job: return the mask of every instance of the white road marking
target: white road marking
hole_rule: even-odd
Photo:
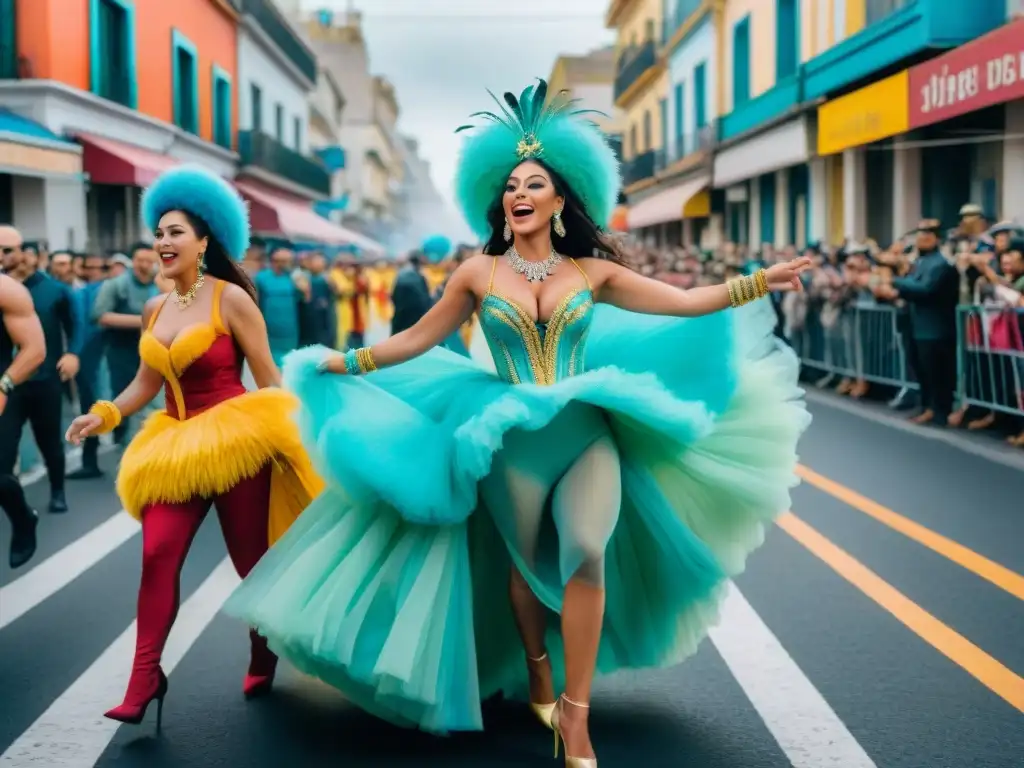
[[[53,595],[142,530],[140,524],[125,512],[121,511],[42,562],[9,584],[0,588],[0,630]]]
[[[787,757],[795,768],[876,768],[875,764],[736,587],[730,584],[730,591],[721,609],[721,623],[711,630],[710,636],[731,672]]]
[[[136,636],[136,626],[134,621],[100,656],[0,757],[0,765],[13,768],[92,768],[111,742],[120,724],[102,717],[102,713],[122,699],[128,681]],[[163,670],[169,675],[217,614],[224,602],[240,581],[226,557],[182,607],[163,655]],[[154,713],[150,712],[144,727],[153,728]]]
[[[19,480],[22,486],[27,486],[35,483],[47,476],[45,466],[41,458],[32,468],[19,474]],[[78,446],[65,452],[65,474],[72,472],[81,467],[82,448]],[[114,450],[117,446],[104,435],[100,437],[101,443],[98,448],[97,455],[102,455]]]

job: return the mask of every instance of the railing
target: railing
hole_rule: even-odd
[[[866,26],[874,24],[882,20],[891,14],[908,4],[911,0],[867,0],[865,8],[865,18]]]
[[[315,83],[318,75],[318,69],[316,57],[308,48],[274,6],[273,0],[240,0],[241,9],[244,14],[251,15],[268,36],[289,60],[311,81]]]
[[[650,150],[629,160],[622,167],[623,185],[627,186],[636,182],[653,177],[656,171],[656,151]]]
[[[659,171],[671,166],[688,156],[698,151],[711,149],[713,141],[713,133],[710,127],[706,126],[694,133],[677,136],[669,141],[667,147],[664,151],[664,165],[658,167]]]
[[[614,84],[614,97],[617,101],[642,75],[657,64],[657,53],[656,46],[653,40],[649,40],[639,47],[625,50],[620,56],[618,62],[617,73]]]
[[[914,364],[917,360],[909,313],[906,308],[862,303],[836,310],[827,305],[823,310],[788,316],[781,331],[800,357],[804,369],[822,386],[833,384],[848,385],[863,382],[892,386],[905,391],[918,391],[922,389]],[[949,385],[954,387],[954,393],[921,393],[951,399],[962,409],[968,405],[1024,418],[1024,310],[1001,307],[967,306],[957,310],[957,337],[949,340],[950,364],[955,354],[956,373],[949,372]],[[942,386],[941,377],[932,373],[925,384]]]
[[[991,410],[1019,415],[1024,414],[1024,402],[1022,398],[1024,375],[1024,344],[1022,340],[1022,324],[1024,311],[1019,310],[978,307],[964,307],[958,311],[958,337],[961,342],[958,346],[958,399],[962,404],[979,406]]]
[[[285,146],[272,137],[259,131],[239,131],[239,152],[242,165],[256,166],[323,195],[329,195],[331,191],[331,180],[329,171],[318,161],[307,157]]]

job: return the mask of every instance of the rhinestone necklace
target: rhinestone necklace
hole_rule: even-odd
[[[563,259],[552,247],[550,255],[544,261],[530,261],[521,256],[513,244],[505,253],[509,265],[513,271],[525,277],[527,281],[531,283],[545,280]]]
[[[171,299],[176,303],[179,310],[183,310],[189,307],[194,301],[198,290],[204,286],[204,277],[201,272],[195,281],[184,295],[179,294],[175,288],[171,295]]]

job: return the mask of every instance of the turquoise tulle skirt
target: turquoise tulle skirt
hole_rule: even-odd
[[[587,343],[587,372],[546,387],[507,384],[479,361],[440,349],[402,365],[361,378],[316,375],[315,366],[327,351],[316,347],[295,352],[285,362],[285,385],[301,397],[303,437],[328,487],[263,559],[228,602],[227,611],[259,629],[277,652],[301,670],[336,687],[359,706],[393,723],[438,732],[481,729],[481,701],[496,693],[526,698],[525,658],[508,601],[509,566],[523,558],[506,534],[512,509],[486,493],[493,465],[564,461],[599,434],[612,436],[621,467],[621,506],[605,554],[606,613],[597,671],[674,665],[693,653],[713,622],[728,578],[740,572],[749,553],[762,543],[766,527],[789,506],[798,438],[810,421],[797,385],[798,360],[771,335],[775,314],[764,304],[697,319],[656,318],[598,305]],[[527,580],[552,613],[548,644],[559,687],[563,676],[558,620],[564,584],[582,554],[542,541]],[[540,538],[557,538],[551,525]]]

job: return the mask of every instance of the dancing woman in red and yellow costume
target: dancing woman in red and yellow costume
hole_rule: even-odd
[[[142,207],[147,225],[154,233],[163,276],[174,283],[174,290],[147,303],[142,316],[141,364],[134,381],[112,402],[101,402],[71,424],[67,439],[76,444],[87,436],[107,432],[165,390],[166,410],[151,416],[123,454],[116,487],[126,510],[142,522],[143,558],[138,608],[138,636],[133,668],[124,702],[105,716],[126,723],[140,723],[151,700],[161,704],[168,685],[160,666],[161,654],[178,609],[180,571],[192,541],[211,505],[216,507],[229,555],[240,576],[244,577],[320,489],[291,417],[298,401],[279,388],[280,374],[274,363],[251,281],[233,260],[243,257],[249,242],[247,211],[241,199],[224,181],[200,169],[185,166],[166,172],[143,194]],[[278,661],[261,636],[250,630],[251,658],[242,689],[247,698],[269,691]],[[249,393],[241,382],[243,362],[247,362],[259,389]]]

